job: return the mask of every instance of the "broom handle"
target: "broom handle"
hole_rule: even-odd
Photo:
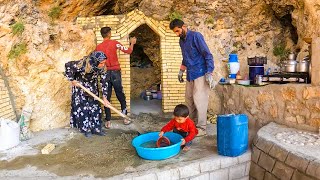
[[[103,104],[104,104],[104,101],[100,98],[98,97],[89,90],[79,83],[76,83],[76,85],[83,89],[86,92],[97,100]],[[115,112],[122,117],[131,121],[133,120],[127,116],[123,114],[117,109],[110,104],[108,104],[107,107],[111,109]]]

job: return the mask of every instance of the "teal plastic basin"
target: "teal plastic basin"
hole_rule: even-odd
[[[162,160],[170,158],[178,154],[179,154],[180,150],[182,136],[176,133],[170,132],[165,133],[164,136],[168,138],[171,142],[170,146],[163,147],[157,148],[152,148],[140,146],[143,144],[152,141],[156,142],[158,140],[159,136],[159,132],[152,132],[150,133],[143,134],[141,135],[136,137],[132,140],[132,144],[135,148],[137,153],[141,158],[149,160]]]

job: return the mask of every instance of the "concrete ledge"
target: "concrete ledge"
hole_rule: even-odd
[[[249,172],[251,161],[251,151],[247,151],[247,152],[240,156],[236,157],[227,157],[214,154],[208,157],[188,162],[178,163],[174,165],[170,165],[163,168],[155,168],[133,173],[129,173],[116,176],[108,179],[111,180],[121,179],[132,180],[162,180],[179,179],[202,180],[230,180],[234,179],[249,180]]]
[[[259,130],[257,135],[253,141],[253,145],[252,162],[250,170],[250,179],[283,179],[294,180],[292,179],[306,180],[310,179],[316,180],[320,180],[320,135],[313,133],[298,130],[279,125],[275,123],[271,123]]]

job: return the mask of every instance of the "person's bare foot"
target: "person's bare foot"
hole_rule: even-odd
[[[190,150],[190,146],[185,146],[182,150],[185,152],[189,151]]]
[[[105,128],[110,129],[111,127],[111,121],[106,121],[105,126]]]

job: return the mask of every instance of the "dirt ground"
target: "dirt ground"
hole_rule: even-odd
[[[211,153],[215,153],[215,136],[209,136],[201,138],[196,138],[193,143],[192,149],[186,153],[182,153],[170,159],[162,161],[150,161],[141,159],[136,153],[134,148],[131,145],[131,140],[138,135],[133,124],[126,126],[122,125],[121,120],[113,121],[113,129],[107,130],[107,135],[103,137],[99,136],[94,136],[90,138],[85,137],[74,129],[63,128],[35,133],[33,138],[27,141],[21,142],[19,146],[2,152],[0,152],[0,176],[5,177],[8,171],[17,170],[22,170],[29,167],[35,167],[39,171],[46,171],[57,176],[63,177],[68,176],[77,176],[88,175],[96,177],[108,177],[120,174],[144,170],[146,168],[159,168],[173,163],[188,161],[204,157]],[[146,131],[159,131],[162,126],[168,121],[170,117],[147,114],[141,114],[135,117]],[[48,143],[53,143],[57,147],[48,155],[41,155],[41,149]],[[17,171],[17,176],[23,177],[23,171]]]

